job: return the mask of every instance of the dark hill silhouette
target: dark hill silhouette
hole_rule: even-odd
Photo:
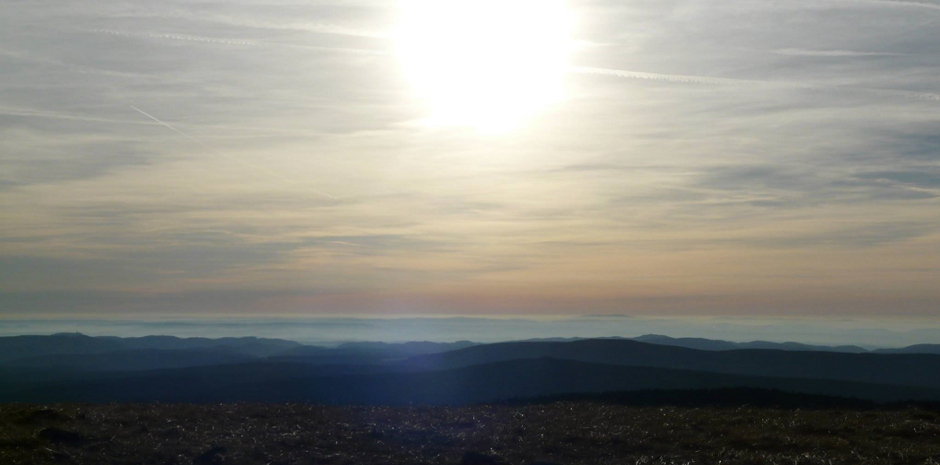
[[[76,333],[58,334],[50,336],[17,336],[0,338],[0,362],[17,359],[26,356],[38,356],[60,354],[89,354],[110,352],[122,350],[127,348],[118,341],[102,338],[95,338]]]
[[[403,356],[409,356],[438,353],[470,347],[480,344],[468,341],[459,341],[452,343],[441,343],[422,341],[395,343],[373,342],[354,342],[341,344],[335,348],[339,351],[370,352],[390,353]]]
[[[861,347],[852,345],[830,346],[811,345],[794,342],[779,342],[757,341],[739,343],[721,340],[715,340],[700,338],[675,338],[667,336],[650,334],[633,338],[635,341],[664,345],[669,345],[701,350],[725,351],[730,350],[753,349],[783,350],[794,351],[838,352],[853,353],[865,353],[869,351]]]
[[[297,342],[275,339],[263,339],[254,337],[210,339],[206,338],[181,338],[170,336],[151,336],[128,338],[123,338],[106,336],[94,337],[78,333],[62,333],[46,336],[24,336],[0,337],[0,363],[23,358],[56,355],[98,354],[139,349],[166,350],[209,349],[223,349],[228,352],[248,355],[254,357],[264,357],[302,346]]]
[[[371,365],[395,363],[415,355],[430,354],[472,346],[471,342],[444,343],[422,342],[396,343],[347,343],[333,348],[304,345],[291,341],[250,337],[209,339],[205,338],[181,338],[170,336],[153,336],[124,338],[104,336],[92,337],[77,333],[69,333],[46,336],[0,337],[0,367],[21,368],[113,371],[132,371],[237,363],[255,359],[267,358],[275,361],[298,362],[315,365]]]
[[[811,345],[794,342],[771,342],[767,341],[733,342],[729,341],[687,337],[677,338],[655,334],[648,334],[632,338],[622,337],[582,338],[574,337],[568,338],[560,337],[527,339],[513,342],[571,342],[595,339],[618,340],[632,340],[647,343],[683,347],[700,350],[709,350],[716,351],[750,349],[839,352],[854,353],[864,353],[869,352],[865,348],[853,345],[828,346],[820,345]]]
[[[145,336],[128,338],[110,337],[99,337],[99,339],[118,341],[125,349],[148,349],[171,350],[202,349],[212,349],[223,348],[231,352],[258,357],[264,357],[302,346],[302,344],[292,341],[277,339],[269,339],[253,337],[228,337],[212,339],[208,338],[182,338],[171,336]]]
[[[847,353],[828,351],[751,349],[743,350],[697,350],[665,344],[652,344],[619,338],[547,342],[520,342],[479,345],[467,342],[447,344],[425,342],[400,344],[352,343],[332,348],[305,346],[290,341],[250,338],[221,339],[158,337],[132,338],[95,338],[77,334],[0,338],[0,381],[0,400],[35,401],[79,400],[92,401],[292,401],[342,403],[463,403],[488,402],[506,398],[641,389],[689,389],[742,387],[785,390],[809,394],[844,395],[882,401],[911,399],[936,400],[940,387],[940,354]],[[694,344],[722,342],[693,339]]]
[[[629,340],[612,340],[597,339],[569,342],[528,342],[489,344],[438,354],[413,357],[408,362],[412,367],[428,370],[438,370],[511,360],[548,357],[594,363],[681,369],[733,374],[795,378],[808,378],[840,380],[940,388],[940,356],[928,354],[851,354],[847,353],[768,350],[704,351],[664,345],[650,344]]]
[[[89,354],[61,354],[26,357],[7,362],[5,366],[13,368],[54,369],[64,369],[98,371],[139,371],[159,369],[207,366],[240,363],[255,359],[254,357],[230,351],[224,348],[209,349],[162,350],[150,349],[141,349]]]
[[[740,387],[783,390],[818,395],[835,395],[882,401],[918,400],[923,401],[940,401],[940,390],[826,380],[770,378],[644,367],[615,366],[543,358],[532,360],[516,360],[432,372],[401,372],[330,375],[304,364],[254,363],[219,367],[193,368],[72,379],[9,390],[0,390],[0,402],[228,402],[311,402],[333,404],[360,404],[397,405],[413,403],[428,404],[468,404],[573,393],[649,390],[706,389]]]
[[[878,349],[874,351],[875,353],[890,354],[913,354],[917,353],[924,354],[940,354],[940,344],[918,344],[900,348]]]
[[[153,361],[157,356],[153,351],[202,351],[207,361],[211,352],[223,363],[251,358],[280,358],[314,364],[336,364],[340,363],[363,364],[386,363],[417,355],[437,353],[469,347],[476,344],[466,341],[451,343],[415,342],[399,343],[359,342],[342,344],[336,347],[325,347],[305,345],[292,341],[251,337],[209,339],[205,338],[182,338],[170,336],[151,336],[124,338],[108,336],[93,337],[78,333],[64,333],[47,336],[30,336],[0,337],[0,366],[72,366],[87,369],[123,369],[123,365],[130,367],[134,365],[133,359],[135,355],[140,357],[138,369],[150,369],[173,366],[187,366],[181,358],[180,364],[168,362],[175,354],[165,354],[161,357],[168,361],[158,363]],[[107,357],[78,357],[93,354],[122,353]],[[209,364],[195,361],[189,367]],[[101,361],[101,367],[94,367],[95,361]],[[239,358],[232,354],[247,356]]]
[[[269,358],[276,361],[297,362],[319,365],[354,364],[364,365],[387,364],[396,363],[413,356],[439,353],[473,346],[478,344],[466,341],[453,343],[414,342],[402,343],[360,342],[342,344],[333,348],[313,346],[303,346],[283,351]]]

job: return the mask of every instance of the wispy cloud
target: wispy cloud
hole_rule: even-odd
[[[623,78],[669,82],[680,83],[721,85],[737,85],[741,84],[758,85],[780,85],[777,83],[754,80],[689,75],[671,74],[662,74],[636,71],[613,69],[586,67],[572,67],[571,71],[576,73],[589,74],[594,74],[619,77]]]
[[[294,181],[283,176],[263,166],[248,161],[240,157],[237,157],[212,147],[200,140],[164,121],[132,105],[131,104],[130,108],[172,131],[186,138],[204,148],[212,152],[223,156],[228,159],[238,162],[254,170],[259,171],[284,183],[289,185],[284,187],[290,192],[295,191],[309,191],[323,197],[335,200],[335,196],[313,189],[308,186],[302,186]]]
[[[883,89],[849,86],[842,86],[784,81],[771,81],[717,77],[688,75],[663,74],[613,69],[582,67],[574,67],[570,70],[575,73],[604,75],[624,78],[690,84],[699,84],[729,86],[740,86],[771,87],[830,91],[835,92],[866,93],[866,94],[916,99],[940,102],[940,93],[922,92],[888,89]]]
[[[361,54],[375,54],[379,55],[386,54],[386,51],[380,50],[359,48],[337,47],[297,44],[267,41],[245,40],[196,36],[177,34],[161,33],[130,32],[105,29],[89,30],[89,32],[125,37],[132,37],[162,40],[185,41],[201,43],[240,46],[270,46],[321,51],[354,53]]]
[[[0,115],[13,116],[31,118],[44,118],[91,122],[122,125],[148,125],[149,123],[137,121],[126,120],[96,117],[91,115],[69,114],[67,113],[17,108],[0,107]]]
[[[276,21],[261,19],[252,17],[209,13],[211,14],[201,16],[201,20],[230,25],[267,29],[301,31],[307,32],[379,39],[385,39],[391,36],[387,31],[372,30],[325,22],[309,21],[300,21],[292,19],[283,19]],[[192,13],[184,12],[178,12],[169,16],[190,18]]]
[[[793,48],[775,50],[774,53],[787,56],[827,57],[866,57],[889,56],[902,56],[906,54],[886,52],[857,51],[847,50],[816,50]]]
[[[839,0],[768,3],[740,0],[721,2],[572,2],[578,43],[569,55],[574,67],[565,82],[565,96],[504,135],[483,135],[460,129],[415,126],[428,110],[401,69],[389,31],[396,30],[394,5],[374,0],[293,2],[88,2],[0,2],[0,297],[0,312],[48,312],[74,302],[84,310],[188,311],[360,312],[707,313],[870,312],[902,311],[937,316],[936,263],[940,263],[938,163],[940,159],[940,33],[936,1]]]
[[[204,37],[174,34],[169,34],[147,33],[119,31],[106,29],[96,29],[89,32],[126,37],[134,37],[183,41],[199,42],[204,43],[229,45],[250,46],[256,46],[260,44],[255,41]]]
[[[924,9],[940,11],[940,4],[928,2],[922,2],[903,0],[836,0],[843,2],[858,3],[875,5],[887,7],[905,8]]]

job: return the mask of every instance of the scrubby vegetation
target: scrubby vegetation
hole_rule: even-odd
[[[743,407],[727,408],[633,407],[591,402],[559,402],[548,404],[459,407],[328,407],[308,405],[213,404],[209,405],[114,404],[104,405],[0,405],[0,463],[9,465],[55,463],[94,464],[273,464],[454,464],[477,465],[550,463],[572,464],[940,464],[940,413],[925,409],[881,410],[793,410]]]

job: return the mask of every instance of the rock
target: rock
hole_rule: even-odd
[[[51,427],[41,430],[37,435],[39,438],[47,440],[54,443],[79,443],[84,442],[86,438],[84,436],[77,432],[60,429],[60,428]]]
[[[225,462],[225,455],[227,452],[227,448],[219,446],[215,446],[204,452],[195,458],[193,463],[197,465],[220,464]]]
[[[472,451],[468,451],[463,456],[459,465],[505,465],[506,463],[499,457]]]

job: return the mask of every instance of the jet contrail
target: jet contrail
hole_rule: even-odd
[[[904,56],[908,54],[888,52],[862,51],[846,50],[837,49],[835,50],[820,50],[793,48],[775,50],[773,53],[780,55],[791,56],[822,57],[866,57],[889,56]]]
[[[635,79],[663,81],[681,83],[704,84],[724,85],[743,84],[750,84],[771,85],[776,83],[762,81],[711,77],[688,75],[663,74],[633,71],[602,68],[582,67],[572,67],[571,71],[576,73],[604,75]]]
[[[108,29],[95,29],[90,32],[127,37],[135,37],[159,39],[164,39],[219,44],[232,45],[255,46],[259,45],[257,42],[245,40],[229,39],[225,39],[206,37],[193,36],[174,34],[140,33],[136,33],[112,30]]]
[[[940,11],[940,4],[931,3],[906,0],[842,0],[853,3],[864,3],[876,5],[900,7],[904,7],[928,9]]]
[[[137,121],[119,120],[80,115],[73,115],[39,110],[4,107],[0,106],[0,115],[11,116],[41,118],[57,119],[115,124],[147,125],[151,123]]]
[[[125,37],[134,37],[164,40],[187,41],[191,42],[251,47],[266,46],[300,49],[328,52],[375,55],[387,55],[388,51],[369,49],[322,46],[276,42],[207,37],[171,34],[129,32],[106,29],[94,29],[85,31],[88,32]]]
[[[605,75],[624,78],[694,84],[723,85],[745,85],[814,90],[821,90],[837,92],[856,92],[893,97],[900,97],[940,102],[940,94],[933,93],[887,89],[816,84],[807,84],[795,82],[753,80],[686,75],[676,75],[641,72],[625,70],[583,67],[573,67],[569,70],[576,73]]]
[[[218,150],[208,145],[196,138],[163,121],[133,105],[128,105],[133,109],[150,119],[182,136],[208,150],[216,154],[238,162],[253,169],[261,171],[279,180],[292,185],[297,185],[294,181],[290,180],[271,170]],[[331,199],[336,200],[338,197],[313,189],[308,189],[318,195]]]

